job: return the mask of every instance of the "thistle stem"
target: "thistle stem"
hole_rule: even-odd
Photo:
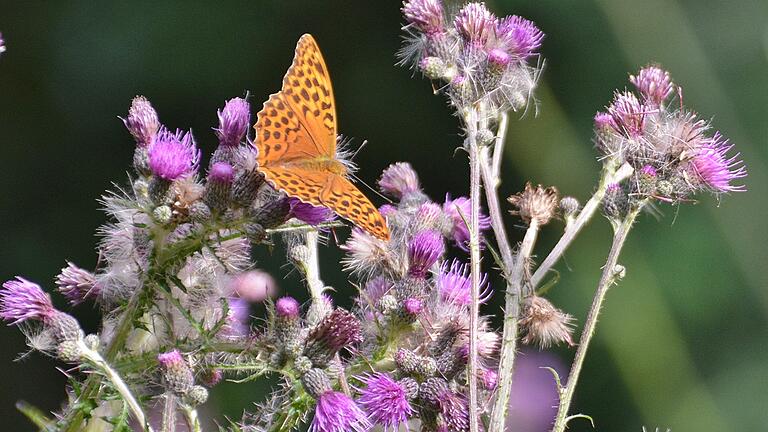
[[[514,261],[509,278],[505,298],[505,309],[503,335],[498,373],[499,378],[498,391],[495,404],[492,409],[489,427],[489,432],[503,432],[505,427],[511,389],[517,342],[519,311],[523,282],[523,277],[536,241],[539,228],[538,222],[533,218],[527,230]]]
[[[163,415],[162,432],[176,432],[176,427],[177,407],[176,396],[171,392],[167,392],[164,396],[165,401],[164,404]]]
[[[569,419],[568,414],[581,369],[591,340],[594,335],[599,314],[604,300],[609,288],[617,281],[619,275],[615,268],[621,251],[625,243],[628,234],[641,208],[632,210],[616,228],[614,234],[611,248],[609,253],[591,306],[584,327],[565,388],[560,388],[560,400],[556,418],[552,432],[564,432]]]
[[[608,160],[604,166],[597,189],[574,220],[567,226],[562,236],[555,246],[538,267],[531,278],[531,286],[535,289],[550,270],[562,256],[580,231],[592,217],[602,201],[609,184],[619,182],[632,174],[633,169],[626,163],[617,170],[616,163],[612,160]]]
[[[483,181],[487,189],[496,189],[501,182],[500,176],[501,164],[503,159],[504,147],[508,124],[508,116],[507,112],[502,112],[499,117],[497,131],[494,143],[493,156],[492,161],[491,178],[485,175],[483,177]]]
[[[197,410],[193,408],[189,407],[185,407],[184,412],[188,426],[190,432],[201,432],[202,429]]]
[[[319,234],[317,230],[306,231],[306,245],[309,252],[309,255],[305,264],[306,268],[306,279],[309,291],[313,301],[322,301],[322,296],[324,285],[320,278],[318,245],[319,241]]]
[[[469,228],[470,234],[469,247],[470,251],[471,281],[471,296],[469,334],[469,352],[468,367],[470,432],[478,432],[477,379],[476,369],[478,365],[477,344],[477,325],[479,310],[480,262],[480,247],[479,228],[481,184],[480,179],[480,149],[477,141],[478,125],[478,109],[469,109],[465,117],[465,122],[467,129],[466,147],[469,152],[470,160],[470,191],[471,211]]]
[[[91,350],[82,340],[78,342],[82,357],[89,362],[103,374],[112,384],[115,389],[120,395],[126,403],[133,414],[137,422],[141,425],[142,429],[151,432],[152,428],[148,425],[146,416],[143,411],[140,405],[126,384],[118,374],[97,351]]]

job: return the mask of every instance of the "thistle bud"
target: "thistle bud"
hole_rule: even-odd
[[[65,340],[60,342],[56,348],[57,350],[57,358],[65,362],[70,363],[76,363],[81,358],[82,352],[82,346],[78,341],[74,340]]]
[[[157,207],[153,210],[153,217],[159,225],[167,225],[172,221],[173,217],[173,212],[170,206],[166,205],[162,205]]]
[[[178,350],[174,350],[169,352],[159,354],[157,358],[160,365],[162,376],[168,389],[179,395],[183,395],[193,388],[194,382],[193,372]]]
[[[210,167],[207,179],[205,193],[204,191],[203,200],[211,210],[222,212],[228,207],[231,187],[234,177],[234,169],[228,162],[216,162]]]
[[[510,212],[510,213],[519,215],[523,220],[529,224],[535,223],[540,226],[546,225],[555,214],[558,204],[557,190],[553,187],[549,187],[545,188],[539,185],[534,188],[529,181],[525,187],[524,191],[512,196],[508,198],[509,202],[519,210]]]
[[[184,396],[184,401],[192,407],[196,407],[203,404],[207,401],[209,394],[208,390],[204,387],[199,385],[194,385]]]
[[[282,198],[267,203],[252,212],[252,219],[268,229],[275,228],[283,224],[290,218],[290,200],[286,198]]]
[[[656,190],[657,177],[657,171],[653,166],[649,165],[644,165],[640,170],[638,174],[637,182],[638,192],[645,196],[649,196],[654,194]]]
[[[419,65],[425,77],[432,80],[444,80],[449,81],[452,77],[452,70],[447,66],[443,60],[438,57],[424,57],[419,64]]]
[[[433,376],[437,371],[437,365],[435,359],[428,357],[420,356],[409,350],[400,348],[396,353],[394,359],[397,366],[401,371],[407,374],[425,377]]]
[[[314,364],[323,367],[327,365],[335,354],[342,349],[360,341],[362,337],[360,323],[354,315],[343,309],[337,308],[331,314],[326,317],[312,330],[308,336],[304,354],[312,360]]]
[[[148,100],[143,96],[136,96],[133,100],[126,119],[122,119],[126,127],[134,138],[138,147],[148,147],[160,129],[160,124],[157,113]]]
[[[248,240],[252,243],[255,244],[261,243],[266,237],[266,230],[261,224],[257,223],[246,223],[243,228],[243,232]]]
[[[322,369],[314,368],[308,371],[302,376],[301,381],[305,389],[312,397],[316,398],[325,393],[332,390],[331,382],[326,373]]]
[[[566,196],[561,199],[559,203],[559,207],[566,219],[575,217],[580,207],[579,201],[575,198],[570,196]]]
[[[264,177],[262,173],[255,169],[248,169],[240,172],[236,177],[232,186],[232,200],[235,205],[245,208],[249,207],[255,200],[261,187],[264,183]]]
[[[211,217],[211,210],[204,202],[200,201],[196,201],[190,206],[189,211],[189,217],[192,222],[200,223],[207,222]]]
[[[613,183],[607,186],[605,195],[603,199],[603,212],[606,217],[612,220],[622,220],[627,213],[628,209],[628,198],[621,185],[617,183]]]

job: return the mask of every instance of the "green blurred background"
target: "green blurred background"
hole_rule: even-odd
[[[557,185],[562,192],[587,200],[600,169],[591,144],[591,116],[610,101],[613,90],[627,86],[627,74],[650,62],[659,62],[685,90],[685,102],[735,142],[749,168],[748,192],[675,208],[664,207],[661,219],[643,216],[621,259],[628,276],[609,296],[577,393],[575,410],[593,416],[599,431],[639,431],[642,426],[701,432],[765,430],[768,419],[768,232],[766,228],[768,143],[768,3],[763,0],[722,1],[708,0],[541,0],[533,2],[496,0],[487,3],[498,14],[519,14],[534,20],[547,35],[542,50],[547,64],[538,94],[540,114],[511,122],[501,191],[505,196],[519,190],[526,180]],[[0,185],[0,276],[4,281],[19,273],[50,288],[66,258],[90,269],[96,262],[93,232],[103,220],[95,201],[113,181],[123,182],[132,156],[132,141],[117,116],[124,115],[134,94],[147,95],[169,127],[192,128],[206,152],[215,147],[216,110],[228,98],[250,92],[254,109],[279,86],[299,35],[308,31],[316,36],[332,73],[343,134],[371,142],[357,157],[361,178],[371,185],[390,162],[408,160],[417,168],[427,192],[435,199],[466,193],[467,157],[453,151],[460,143],[456,122],[442,98],[433,96],[428,83],[393,65],[400,38],[399,1],[303,1],[217,2],[0,2],[0,28],[8,48],[0,57]],[[36,354],[21,362],[12,361],[26,347],[17,329],[0,327],[0,412],[4,430],[33,430],[12,405],[21,398],[50,411],[64,398],[62,365]],[[583,322],[611,238],[608,224],[598,217],[578,239],[559,267],[563,275],[550,298]],[[264,391],[260,387],[227,385],[214,389],[210,410],[235,417]],[[338,265],[339,254],[334,244],[322,250],[324,279],[340,289],[336,298],[344,305],[352,291]],[[279,254],[264,255],[261,264],[279,279],[284,292],[301,289],[295,276],[285,280]],[[562,226],[554,223],[545,229],[537,252],[541,257],[556,240]],[[74,311],[92,331],[98,322],[95,310],[83,305]],[[522,233],[511,216],[508,225],[515,239]],[[567,364],[573,352],[561,348],[555,351]],[[591,430],[587,422],[576,422],[570,430]],[[498,300],[486,312],[498,313]]]

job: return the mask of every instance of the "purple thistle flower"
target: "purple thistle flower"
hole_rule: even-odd
[[[404,302],[404,308],[407,313],[411,315],[417,315],[421,313],[424,305],[423,301],[417,298],[407,298]]]
[[[389,204],[385,204],[379,207],[379,211],[385,218],[390,216],[396,213],[398,209],[394,206]]]
[[[509,54],[501,49],[492,49],[488,54],[488,62],[492,65],[502,68],[506,67],[509,63],[511,59]]]
[[[225,184],[231,184],[234,178],[234,171],[233,166],[226,162],[215,162],[210,168],[208,174],[208,180],[213,182]]]
[[[647,107],[643,106],[634,94],[630,92],[616,93],[612,106],[607,107],[608,114],[612,117],[613,122],[612,125],[618,133],[631,138],[636,138],[642,135],[645,128],[645,117],[648,112]]]
[[[126,127],[134,138],[138,147],[148,147],[156,136],[161,127],[157,113],[149,101],[143,96],[136,96],[133,100],[126,119],[122,119]]]
[[[181,354],[178,350],[173,350],[168,352],[158,354],[157,359],[163,368],[167,368],[174,367],[181,363],[184,363],[184,360]]]
[[[310,427],[310,432],[364,432],[371,428],[371,424],[366,417],[364,412],[356,405],[354,401],[343,393],[332,391],[328,391],[318,396],[314,417]]]
[[[477,372],[481,375],[479,376],[481,385],[487,390],[491,391],[495,389],[498,383],[498,373],[492,369],[481,369]]]
[[[637,75],[630,75],[629,81],[635,85],[640,92],[645,97],[645,101],[655,106],[660,106],[674,91],[674,85],[668,72],[656,66],[649,66],[640,70]]]
[[[496,35],[502,45],[508,53],[524,60],[531,56],[536,54],[541,45],[544,34],[533,22],[522,17],[513,15],[504,18],[499,21],[496,28]]]
[[[54,308],[50,296],[44,292],[40,286],[17,275],[15,280],[10,280],[5,282],[0,293],[0,317],[11,324],[15,325],[27,320],[36,320],[47,322],[60,312]]]
[[[196,147],[191,134],[180,131],[173,133],[163,128],[155,138],[149,149],[149,166],[153,174],[166,180],[173,181],[185,175],[193,173],[197,170],[200,158],[200,152]]]
[[[56,278],[56,282],[59,292],[65,296],[73,306],[80,304],[88,298],[97,297],[101,290],[96,286],[95,275],[88,271],[80,268],[70,262],[67,262],[67,267],[63,268],[60,273]]]
[[[376,305],[381,298],[392,288],[392,282],[381,276],[375,278],[370,280],[365,286],[365,295],[366,299],[360,299],[363,301],[370,301],[371,304]]]
[[[746,187],[742,185],[734,185],[730,183],[734,180],[747,177],[747,172],[739,153],[730,157],[726,154],[733,148],[732,144],[717,131],[712,138],[704,140],[700,146],[694,149],[694,155],[692,161],[692,165],[697,176],[709,189],[716,193],[735,192],[746,191]]]
[[[657,171],[653,166],[649,165],[644,165],[640,170],[639,172],[641,176],[654,177],[658,176],[657,175]]]
[[[299,302],[292,297],[287,296],[279,298],[275,305],[275,309],[277,316],[282,318],[293,319],[298,318],[299,314]]]
[[[448,302],[461,306],[467,306],[471,304],[471,279],[469,275],[469,270],[467,264],[461,264],[458,260],[453,260],[449,267],[447,262],[442,265],[437,276],[436,286],[442,300]],[[481,276],[480,287],[479,286],[480,295],[479,299],[482,304],[490,299],[492,292],[487,283],[487,275],[483,273]]]
[[[494,35],[496,23],[496,18],[487,8],[484,3],[477,3],[473,2],[467,4],[459,11],[454,20],[455,27],[460,36],[466,41],[476,46],[484,46],[489,39]]]
[[[315,206],[311,204],[303,202],[297,198],[289,197],[290,211],[290,216],[298,219],[310,225],[318,225],[324,222],[334,219],[335,215],[332,211],[325,207],[319,206]]]
[[[398,162],[391,165],[384,170],[378,182],[378,186],[383,193],[398,199],[402,199],[405,196],[411,193],[420,191],[420,185],[418,177],[410,164],[406,162]]]
[[[425,33],[430,34],[440,33],[444,31],[444,15],[443,6],[441,0],[409,0],[404,3],[401,10],[409,24],[414,26]]]
[[[250,105],[245,99],[239,98],[233,98],[227,101],[223,110],[218,111],[219,124],[219,128],[215,130],[221,145],[226,146],[237,146],[242,140],[245,135],[250,123]]]
[[[0,31],[0,54],[6,51],[6,49],[5,42],[2,36],[2,34]]]
[[[405,424],[415,412],[409,403],[407,390],[387,373],[375,373],[375,374],[358,377],[366,386],[362,391],[358,402],[368,414],[368,418],[372,423],[381,425],[385,431],[397,431],[400,425]]]
[[[421,278],[425,277],[427,273],[434,263],[441,257],[444,252],[444,244],[442,235],[438,232],[434,230],[425,230],[416,234],[411,241],[408,248],[408,254],[410,266],[409,273],[412,276]]]
[[[597,131],[614,130],[616,129],[615,123],[612,116],[610,114],[603,112],[597,112],[594,118],[594,126]]]
[[[458,246],[464,250],[468,250],[468,244],[470,236],[468,225],[470,223],[471,211],[471,203],[468,197],[461,197],[451,200],[450,195],[446,195],[446,200],[443,206],[443,211],[449,216],[453,223],[451,235]],[[490,228],[490,218],[481,213],[479,221],[479,230],[482,231]]]

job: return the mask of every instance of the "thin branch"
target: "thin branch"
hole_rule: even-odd
[[[638,213],[641,209],[637,208],[632,210],[615,230],[611,248],[609,253],[584,327],[565,388],[560,390],[560,399],[557,416],[552,431],[556,432],[563,432],[566,428],[570,406],[588,348],[595,331],[599,314],[604,300],[609,288],[615,283],[619,276],[616,268],[619,256]]]
[[[604,166],[598,188],[590,199],[584,206],[577,218],[567,226],[563,235],[553,249],[538,267],[531,278],[531,285],[534,290],[538,286],[549,271],[557,262],[561,257],[581,230],[592,217],[602,201],[609,183],[617,183],[631,175],[633,171],[632,167],[625,163],[616,171],[616,164],[609,159]]]
[[[501,183],[500,175],[501,165],[504,153],[504,147],[508,124],[508,112],[503,112],[499,117],[497,132],[494,144],[494,148],[492,164],[492,182],[484,177],[484,182],[487,190],[492,186],[494,190]]]

